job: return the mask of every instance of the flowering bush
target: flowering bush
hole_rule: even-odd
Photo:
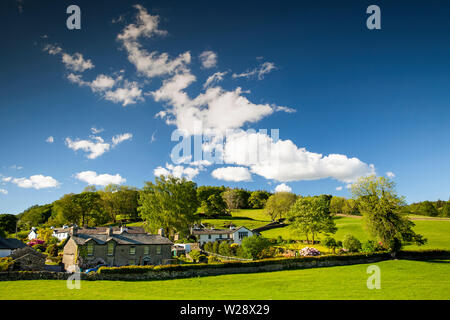
[[[33,246],[38,244],[40,245],[44,245],[45,243],[45,241],[43,240],[37,239],[33,239],[27,243],[27,245],[33,247]]]
[[[305,247],[299,251],[299,254],[302,256],[319,256],[321,252],[316,249],[311,247]]]

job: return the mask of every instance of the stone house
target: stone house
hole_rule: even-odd
[[[219,229],[209,228],[193,229],[190,234],[194,235],[197,239],[199,244],[203,245],[207,242],[213,242],[217,241],[219,242],[226,241],[232,243],[236,243],[240,245],[242,244],[242,239],[253,236],[256,233],[242,226],[237,228],[232,227],[228,229]]]
[[[64,247],[63,259],[62,261],[66,270],[72,271],[76,265],[81,268],[88,268],[93,267],[99,264],[106,264],[110,266],[141,265],[153,265],[170,263],[172,260],[171,248],[173,244],[169,239],[160,235],[148,234],[142,228],[130,227],[109,228],[111,227],[78,229],[72,227],[69,232],[69,239]]]

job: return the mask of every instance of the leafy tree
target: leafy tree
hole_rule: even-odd
[[[292,193],[286,192],[277,192],[269,197],[266,203],[265,211],[271,218],[273,220],[284,218],[286,214],[290,209],[296,200],[296,195]]]
[[[259,190],[257,191],[253,191],[250,196],[248,200],[248,204],[250,208],[256,209],[260,209],[264,208],[268,198],[269,198],[271,194],[270,193],[266,191]]]
[[[373,175],[368,177],[361,177],[357,182],[352,185],[352,194],[357,201],[359,210],[362,214],[365,225],[371,235],[381,242],[385,248],[389,248],[394,256],[397,251],[400,250],[402,244],[408,242],[413,242],[422,246],[426,241],[421,234],[417,234],[413,231],[414,223],[400,214],[401,207],[404,203],[404,199],[398,196],[395,191],[395,183],[387,178]]]
[[[434,217],[438,216],[438,211],[431,201],[423,201],[420,205],[420,213],[424,215]]]
[[[201,211],[207,215],[209,216],[218,215],[223,215],[227,214],[227,205],[223,199],[221,195],[216,194],[212,194],[206,199],[208,200],[203,200],[201,203]]]
[[[212,250],[213,253],[219,253],[219,244],[217,241],[213,243]]]
[[[334,250],[333,251],[334,254],[335,252],[335,251],[338,246],[336,240],[332,237],[329,236],[325,238],[324,243],[323,243],[326,248]]]
[[[227,208],[231,210],[235,210],[244,207],[245,202],[245,198],[243,197],[243,193],[238,189],[229,189],[223,193],[222,196],[224,200],[227,205]]]
[[[196,188],[198,186],[193,182],[171,176],[167,177],[162,176],[155,179],[155,183],[147,182],[140,194],[139,202],[140,206],[138,209],[140,215],[147,223],[150,228],[155,231],[156,229],[163,228],[166,234],[170,236],[178,231],[182,236],[189,234],[189,226],[193,224],[197,219],[195,214],[199,205]]]
[[[245,237],[242,241],[242,247],[245,254],[248,258],[255,259],[260,258],[261,255],[264,249],[268,248],[271,245],[270,240],[261,236],[254,235],[250,237]]]
[[[111,184],[103,188],[105,189],[99,192],[102,201],[102,205],[103,209],[108,216],[109,217],[108,221],[116,222],[119,215],[123,215],[131,219],[136,219],[138,216],[137,207],[138,209],[139,193],[137,189],[126,186],[123,186]]]
[[[362,247],[361,243],[357,238],[350,234],[348,234],[344,237],[343,244],[343,248],[349,251],[350,252],[358,252]]]
[[[287,215],[287,219],[290,223],[291,228],[292,228],[298,232],[305,235],[309,244],[309,235],[311,235],[313,245],[317,234],[323,233],[336,233],[337,228],[329,210],[331,197],[332,196],[326,195],[306,198],[299,198],[293,205]]]
[[[4,230],[5,232],[12,233],[16,231],[16,225],[18,220],[16,215],[10,214],[0,214],[0,229]]]
[[[100,194],[96,192],[85,191],[79,194],[67,194],[58,200],[54,202],[54,209],[56,212],[54,219],[50,222],[57,224],[77,224],[83,226],[95,226],[104,223],[108,221],[102,211],[102,206]]]
[[[49,228],[41,228],[37,231],[38,235],[38,239],[42,240],[46,243],[48,243],[54,238],[56,241],[57,239],[52,236],[53,232],[53,230]]]
[[[190,251],[189,255],[191,259],[195,262],[198,262],[200,260],[200,256],[202,255],[200,250],[194,250]]]
[[[446,202],[443,206],[442,208],[441,215],[445,217],[450,217],[450,202]]]
[[[346,201],[347,200],[343,197],[341,197],[333,196],[330,202],[330,212],[336,214],[341,214],[344,212],[344,208]]]
[[[206,242],[204,245],[204,250],[208,252],[213,252],[213,243],[211,242]]]
[[[342,209],[342,213],[344,214],[351,215],[359,215],[358,207],[356,201],[353,199],[346,199],[344,205]]]
[[[2,238],[6,238],[6,234],[4,230],[2,229],[0,229],[0,237]]]
[[[52,214],[53,206],[52,204],[48,204],[42,206],[36,205],[31,207],[20,214],[19,225],[20,228],[29,230],[32,227],[37,227],[47,222]]]
[[[231,256],[232,254],[232,252],[230,246],[227,242],[223,241],[225,242],[221,242],[219,246],[219,254],[225,256]]]

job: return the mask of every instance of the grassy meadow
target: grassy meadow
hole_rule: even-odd
[[[128,282],[120,281],[82,281],[80,289],[68,290],[65,281],[52,280],[16,281],[0,282],[0,299],[125,299],[134,300],[145,299],[168,300],[186,299],[193,300],[207,300],[222,299],[226,300],[249,299],[275,300],[280,299],[298,300],[319,299],[450,299],[450,261],[432,261],[426,262],[398,260],[392,260],[376,263],[381,272],[381,289],[367,289],[368,265],[358,265],[247,274],[240,274],[169,280]]]

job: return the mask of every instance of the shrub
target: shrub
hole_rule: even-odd
[[[201,254],[197,257],[199,258],[197,259],[199,263],[206,263],[208,262],[208,258],[205,256],[207,255]]]
[[[245,237],[242,242],[242,246],[247,257],[254,259],[258,258],[258,257],[262,251],[270,246],[270,241],[266,238],[259,236],[254,235],[254,236],[249,237]]]
[[[337,247],[337,243],[335,239],[331,237],[327,237],[324,241],[324,243],[323,243],[326,248],[331,249],[333,250],[333,254],[334,253]]]
[[[13,268],[14,263],[13,259],[9,257],[3,257],[5,258],[0,258],[0,272],[4,272],[9,270]]]
[[[213,252],[213,243],[211,242],[206,242],[204,245],[204,250],[209,252]]]
[[[221,242],[219,246],[219,254],[225,256],[231,256],[232,254],[232,252],[230,246],[227,242]]]
[[[320,255],[320,251],[315,248],[311,247],[306,247],[299,250],[299,255],[302,256],[318,256]]]
[[[280,234],[277,238],[277,243],[279,244],[283,243],[284,240],[283,239],[281,235]]]
[[[235,256],[242,258],[246,258],[247,257],[245,252],[242,246],[238,246],[237,248],[236,246],[235,252]]]
[[[58,255],[58,246],[55,244],[50,244],[45,251],[45,252],[49,254],[50,256],[55,257]]]
[[[31,247],[37,251],[42,253],[46,251],[46,246],[42,244],[36,244]]]
[[[201,255],[201,252],[198,250],[192,250],[189,254],[190,258],[195,262],[198,262]]]
[[[350,234],[347,234],[344,239],[343,242],[343,248],[350,252],[358,252],[361,248],[361,243],[357,238]]]
[[[220,259],[215,256],[208,256],[208,263],[219,263],[221,262]]]
[[[213,253],[217,253],[218,255],[219,251],[219,244],[218,242],[214,242],[213,244],[212,251]]]
[[[40,245],[44,245],[45,243],[45,241],[40,239],[34,239],[30,240],[27,244],[29,246],[33,247],[33,246],[38,244]]]
[[[268,247],[266,248],[265,248],[259,253],[258,258],[259,259],[273,258],[277,253],[277,249],[273,247]]]
[[[372,240],[368,240],[362,244],[362,247],[361,252],[367,253],[371,253],[382,250],[382,246],[378,243]]]

